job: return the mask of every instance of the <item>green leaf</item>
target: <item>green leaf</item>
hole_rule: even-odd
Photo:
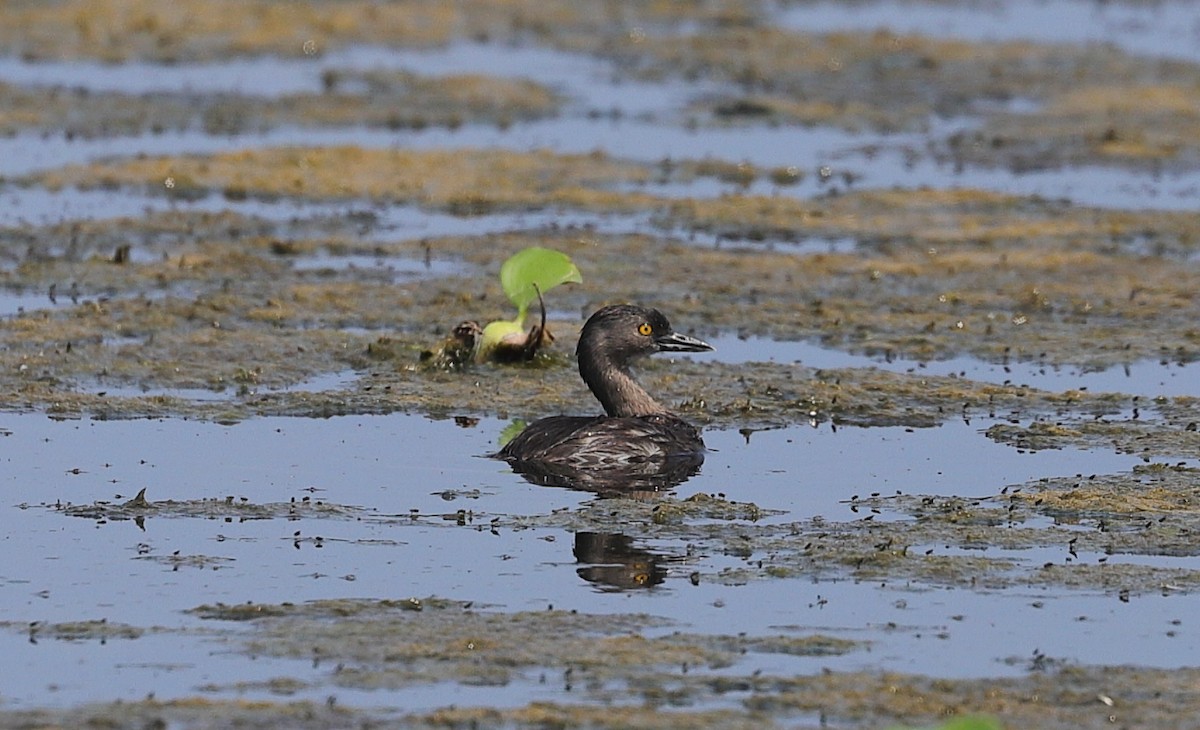
[[[1002,726],[999,721],[989,716],[975,715],[966,715],[948,720],[943,724],[926,728],[926,730],[1003,730]]]
[[[498,444],[501,449],[505,445],[526,428],[527,424],[523,419],[517,419],[505,427],[501,432],[498,438]]]
[[[507,297],[518,308],[518,315],[515,321],[518,327],[522,326],[529,306],[537,300],[537,288],[544,294],[558,285],[569,282],[582,283],[581,272],[567,255],[555,250],[539,247],[529,247],[518,252],[505,261],[500,270],[501,285]]]
[[[944,730],[1002,730],[1002,727],[998,720],[985,716],[966,716],[949,720],[943,725]]]

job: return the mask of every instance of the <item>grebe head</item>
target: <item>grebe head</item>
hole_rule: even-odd
[[[668,412],[631,377],[630,364],[636,359],[658,352],[699,352],[713,349],[710,345],[696,338],[674,332],[665,316],[659,310],[634,305],[622,304],[603,307],[591,316],[582,329],[577,349],[578,368],[582,378],[610,416],[640,416]]]
[[[713,350],[712,346],[696,338],[674,332],[667,318],[657,309],[625,304],[603,307],[592,315],[583,327],[576,353],[582,367],[587,362],[606,361],[622,369],[630,362],[638,358],[658,352],[696,352]]]

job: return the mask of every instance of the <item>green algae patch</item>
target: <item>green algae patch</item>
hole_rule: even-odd
[[[318,56],[331,50],[364,44],[429,48],[457,40],[511,40],[549,36],[590,37],[625,31],[629,23],[663,24],[684,21],[738,22],[755,15],[740,2],[707,3],[702,6],[657,0],[631,6],[618,0],[604,0],[582,4],[565,0],[478,0],[449,4],[432,0],[383,5],[367,0],[349,0],[332,6],[321,2],[301,1],[281,6],[268,0],[201,0],[184,7],[168,7],[150,0],[68,0],[51,4],[22,3],[8,10],[0,36],[0,52],[32,59],[95,59],[112,62],[140,59],[168,63],[224,60],[232,56],[280,55],[289,57]]]
[[[745,652],[826,657],[861,649],[863,643],[821,635],[752,637],[675,633],[649,636],[645,633],[669,625],[667,620],[640,614],[589,614],[554,610],[502,613],[443,598],[399,601],[345,600],[292,605],[200,606],[193,612],[203,618],[254,622],[254,632],[247,637],[244,651],[252,654],[302,658],[317,657],[322,663],[335,662],[338,667],[330,679],[341,687],[396,688],[418,683],[453,680],[470,684],[504,684],[521,679],[527,671],[565,671],[569,681],[586,686],[589,693],[602,693],[608,683],[624,684],[644,675],[653,678],[686,666],[696,671],[729,667]]]
[[[414,611],[403,606],[367,606],[364,610],[350,611],[343,606],[329,606],[323,617],[318,606],[303,613],[269,611],[258,623],[246,650],[250,653],[302,658],[317,656],[343,665],[332,679],[343,686],[396,687],[418,682],[456,680],[471,683],[506,683],[527,667],[570,668],[598,676],[615,669],[644,665],[714,664],[729,661],[725,653],[695,646],[639,637],[630,633],[663,624],[663,620],[644,615],[600,616],[553,610],[532,612],[498,613],[475,610],[462,605],[434,605],[424,601],[423,610]],[[208,615],[203,608],[197,609],[201,616]]]
[[[1042,44],[1024,41],[985,43],[872,30],[816,34],[779,29],[772,6],[726,2],[698,5],[660,2],[630,5],[612,0],[592,3],[508,1],[446,4],[419,2],[393,7],[355,0],[332,7],[309,2],[290,3],[286,12],[265,1],[203,0],[190,11],[162,8],[149,1],[21,4],[9,10],[0,37],[0,52],[33,60],[86,58],[106,61],[203,62],[246,56],[320,57],[328,51],[366,45],[428,49],[462,40],[534,43],[564,51],[601,55],[615,62],[622,75],[662,82],[707,80],[724,88],[679,110],[688,124],[804,124],[886,132],[927,130],[936,117],[979,116],[983,126],[936,141],[932,149],[911,149],[913,156],[933,155],[939,162],[1030,169],[1072,164],[1190,165],[1200,158],[1195,89],[1200,81],[1200,66],[1187,62],[1130,55],[1111,45]],[[501,124],[527,119],[540,93],[476,92],[466,77],[428,98],[410,84],[393,104],[384,98],[393,87],[385,73],[357,74],[335,69],[325,79],[329,103],[324,107],[298,96],[271,108],[243,98],[202,98],[204,128],[216,133],[265,128],[290,114],[302,124],[352,123],[401,128],[459,124],[475,119]],[[47,106],[91,109],[73,131],[91,135],[119,133],[148,123],[155,130],[179,128],[180,119],[193,115],[179,97],[164,95],[157,103],[122,103],[112,99],[47,100]],[[25,91],[11,91],[0,125],[11,129],[55,123]],[[352,85],[365,85],[380,96],[344,93]]]
[[[1189,538],[1200,525],[1193,515],[1129,515],[1116,511],[1062,509],[1049,500],[1042,502],[1036,497],[1023,498],[1018,495],[976,500],[914,496],[860,501],[860,509],[871,514],[858,522],[834,523],[823,521],[791,524],[789,533],[740,530],[737,535],[717,539],[717,544],[739,546],[745,562],[704,578],[724,583],[783,578],[830,578],[841,575],[888,584],[911,581],[924,585],[978,589],[996,589],[1020,586],[1096,590],[1122,597],[1167,592],[1190,592],[1200,587],[1200,571],[1172,567],[1169,559],[1149,564],[1127,561],[1120,556],[1176,556],[1196,554]],[[870,518],[883,509],[909,513],[916,522],[876,522]],[[1049,517],[1054,526],[1043,526]]]
[[[1200,106],[1196,100],[1196,86],[1200,81],[1200,68],[1174,65],[1187,73],[1154,76],[1142,82],[1126,77],[1099,81],[1055,95],[1033,114],[1000,113],[989,116],[981,131],[949,140],[954,154],[964,161],[994,165],[998,160],[1026,170],[1065,165],[1098,164],[1146,167],[1166,165],[1191,166],[1200,160]]]
[[[1030,483],[1024,490],[1011,496],[1010,500],[1034,507],[1040,512],[1064,521],[1103,520],[1111,526],[1124,525],[1149,535],[1161,532],[1175,533],[1175,544],[1161,546],[1158,552],[1169,555],[1192,554],[1193,550],[1200,553],[1200,546],[1190,547],[1188,537],[1200,519],[1200,470],[1181,464],[1156,463],[1137,467],[1130,473],[1067,478],[1057,477],[1047,478]]]
[[[148,491],[144,488],[132,499],[115,502],[101,501],[80,505],[59,502],[46,506],[67,516],[104,521],[144,520],[148,518],[188,518],[221,519],[232,521],[314,518],[360,519],[372,512],[361,508],[339,505],[307,497],[283,503],[256,503],[245,497],[226,496],[221,498],[186,500],[148,500],[144,494]]]
[[[730,728],[734,730],[782,727],[765,713],[749,713],[731,710],[690,710],[673,707],[667,713],[658,704],[674,704],[669,694],[641,707],[615,705],[602,708],[556,702],[540,702],[513,709],[451,707],[438,710],[422,718],[410,718],[413,722],[423,721],[434,727],[523,727],[534,728],[557,727],[644,728],[648,730],[685,730],[691,728]]]
[[[103,726],[131,730],[157,725],[179,725],[199,730],[232,726],[318,728],[376,725],[404,728],[480,727],[489,728],[593,727],[668,730],[679,728],[767,728],[792,726],[798,714],[819,715],[844,727],[951,726],[962,718],[987,714],[1001,727],[1036,727],[1054,730],[1098,730],[1118,723],[1147,728],[1177,728],[1179,719],[1200,712],[1194,689],[1200,673],[1192,668],[1162,670],[1130,667],[1053,667],[1013,677],[973,679],[943,679],[891,672],[827,672],[814,676],[680,674],[648,683],[632,685],[603,705],[564,702],[536,702],[509,708],[452,706],[421,713],[358,709],[334,702],[229,700],[192,697],[168,701],[152,700],[83,705],[75,708],[0,711],[0,728]],[[737,709],[705,709],[685,706],[697,700],[714,699],[738,702]]]
[[[807,200],[788,196],[730,195],[712,200],[693,198],[674,201],[664,215],[671,223],[725,237],[755,240],[787,240],[850,237],[863,242],[868,252],[896,245],[947,247],[941,254],[988,247],[1005,250],[1017,243],[1042,246],[1074,243],[1086,250],[1110,254],[1118,253],[1120,244],[1161,238],[1165,253],[1173,248],[1188,250],[1197,243],[1197,214],[1191,213],[1090,208],[1031,196],[1020,196],[973,188],[895,188],[883,190],[847,191],[840,195]]]
[[[451,10],[439,11],[432,3],[408,8],[369,6],[365,3],[353,3],[333,8],[301,3],[287,9],[267,3],[242,3],[218,0],[184,8],[165,8],[153,2],[58,3],[14,8],[0,43],[7,53],[34,58],[95,58],[113,62],[138,57],[163,61],[206,60],[255,53],[277,53],[295,56],[303,55],[305,42],[311,42],[310,50],[317,53],[316,39],[320,39],[322,49],[344,39],[378,43],[401,39],[427,46],[446,41],[456,14]]]
[[[681,325],[786,339],[815,339],[831,347],[925,361],[967,352],[991,361],[1044,358],[1054,363],[1070,362],[1092,368],[1150,358],[1189,361],[1197,349],[1192,275],[1173,258],[1140,256],[1143,234],[1186,256],[1200,230],[1195,214],[1089,210],[1047,201],[975,191],[897,190],[846,194],[818,201],[729,196],[714,200],[673,201],[664,216],[672,224],[736,238],[805,241],[851,237],[861,242],[853,252],[798,255],[751,245],[713,249],[650,236],[563,236],[531,239],[528,233],[489,237],[504,250],[519,241],[543,240],[569,254],[586,274],[586,285],[556,294],[556,301],[591,309],[598,295],[611,302],[637,291],[668,313],[688,313]],[[458,253],[479,266],[496,266],[496,255],[482,252],[475,239],[441,238],[429,242],[433,250]]]
[[[335,346],[324,351],[288,338],[285,331],[243,332],[235,337],[222,335],[223,330],[200,330],[211,335],[178,340],[162,336],[146,349],[129,345],[111,352],[101,344],[10,355],[14,370],[7,403],[27,407],[43,407],[60,416],[98,415],[111,418],[182,415],[234,422],[257,415],[326,415],[415,411],[435,415],[483,413],[529,418],[561,412],[595,412],[575,371],[561,358],[536,363],[515,377],[512,368],[485,364],[460,373],[429,370],[420,367],[421,337],[389,336],[389,355],[378,361],[368,337],[357,337],[334,331],[306,330],[307,341],[326,336]],[[763,363],[740,364],[650,363],[641,370],[644,383],[685,416],[717,427],[762,428],[829,421],[842,425],[889,425],[934,426],[951,418],[1004,416],[1030,418],[1049,413],[1109,413],[1118,411],[1127,400],[1116,395],[1059,394],[1019,387],[983,384],[959,378],[922,376],[865,369],[814,370]],[[97,378],[129,380],[147,387],[230,388],[229,397],[215,401],[189,399],[185,393],[130,397],[72,390],[69,380]],[[329,369],[356,367],[367,371],[342,386],[319,390],[266,390],[266,386],[285,385],[317,372],[330,359]],[[223,363],[185,365],[182,354],[202,343],[212,352],[228,353]],[[169,358],[149,359],[159,348],[179,348]],[[573,339],[563,335],[556,348],[572,348]],[[291,357],[286,367],[271,358]]]
[[[1196,458],[1200,453],[1200,437],[1197,433],[1192,420],[1179,420],[1177,413],[1189,419],[1195,415],[1188,403],[1192,398],[1180,398],[1172,412],[1157,419],[1142,419],[1139,413],[1132,417],[1110,417],[1064,421],[1035,420],[1027,425],[1015,423],[996,424],[988,428],[987,435],[994,440],[1022,449],[1035,450],[1070,447],[1090,449],[1110,449],[1139,456],[1148,463],[1153,458]],[[1162,399],[1161,406],[1169,403],[1168,399]]]
[[[1114,722],[1141,727],[1172,727],[1174,712],[1194,712],[1199,705],[1189,687],[1199,674],[1195,669],[1162,670],[1121,667],[1068,667],[1056,670],[1034,672],[1018,677],[950,680],[891,673],[827,673],[817,677],[795,679],[786,686],[775,685],[775,692],[758,692],[747,701],[748,708],[764,712],[804,711],[818,712],[832,720],[852,726],[876,727],[896,723],[912,726],[933,725],[959,715],[982,714],[992,715],[1002,727],[1033,727],[1059,729],[1111,727]]]
[[[456,126],[463,123],[489,122],[500,126],[552,116],[559,111],[563,103],[562,97],[547,87],[526,79],[514,79],[477,74],[452,74],[441,76],[423,76],[404,71],[384,70],[357,71],[332,69],[323,75],[323,81],[329,93],[336,93],[347,86],[346,94],[352,102],[374,109],[380,109],[380,119],[388,127],[415,128],[426,126]],[[413,111],[406,111],[396,105],[412,105]],[[361,87],[366,94],[360,96],[351,92]],[[389,107],[391,112],[384,116],[381,110]]]
[[[977,115],[984,119],[981,129],[958,133],[936,143],[934,154],[941,161],[1029,169],[1086,164],[1154,165],[1166,162],[1186,167],[1200,159],[1196,89],[1200,81],[1200,67],[1194,63],[1135,56],[1106,45],[1043,44],[1021,41],[987,43],[876,31],[817,34],[731,24],[702,33],[656,35],[649,43],[637,35],[624,38],[586,38],[568,43],[569,47],[603,53],[616,59],[626,72],[646,80],[712,79],[759,91],[748,94],[720,93],[692,103],[687,112],[693,123],[728,125],[823,125],[858,131],[926,130],[934,117]],[[1029,110],[1013,111],[1000,101],[1023,100]]]
[[[839,656],[863,649],[868,643],[825,635],[814,634],[802,636],[781,635],[752,637],[740,635],[715,637],[718,642],[726,646],[732,651],[814,657]],[[714,637],[701,634],[686,634],[676,633],[668,636],[670,640],[681,643],[694,642],[710,642]]]
[[[894,126],[896,121],[895,115],[889,111],[872,106],[869,100],[853,101],[837,101],[821,99],[800,99],[779,95],[752,94],[748,95],[722,95],[693,102],[685,111],[691,119],[704,119],[716,124],[745,126],[750,124],[815,126],[837,126],[857,131]],[[775,182],[785,184],[797,182],[799,178],[785,174]]]
[[[866,243],[854,254],[825,253],[802,256],[762,248],[710,249],[648,235],[600,235],[585,231],[539,231],[390,241],[363,240],[374,224],[369,213],[281,224],[233,214],[169,213],[0,231],[0,250],[23,258],[20,266],[0,272],[0,283],[19,291],[45,292],[47,305],[0,319],[0,400],[7,408],[44,408],[64,417],[93,414],[113,417],[180,415],[233,421],[259,414],[320,415],[414,411],[440,415],[473,412],[528,417],[563,412],[592,412],[591,400],[568,361],[581,320],[551,318],[552,356],[525,368],[474,367],[467,373],[424,368],[421,361],[463,319],[486,321],[506,316],[503,293],[491,275],[507,256],[531,245],[562,249],[586,274],[585,283],[554,291],[559,311],[590,312],[603,303],[635,299],[667,311],[681,331],[724,332],[805,340],[864,354],[921,360],[970,353],[994,361],[1030,359],[1097,367],[1155,357],[1186,362],[1196,358],[1195,297],[1200,281],[1169,259],[1121,252],[1141,226],[1165,240],[1185,241],[1191,215],[1075,210],[1035,200],[970,191],[888,191],[840,196],[824,204],[845,221],[913,215],[911,234],[893,222],[893,243]],[[640,368],[648,386],[691,419],[725,427],[754,428],[830,420],[840,424],[930,426],[952,417],[1029,419],[1049,415],[1082,432],[1073,422],[1139,406],[1120,394],[1048,393],[1018,386],[855,368],[815,371],[800,365],[666,362],[659,358]],[[1200,411],[1191,400],[1178,398],[1142,403],[1146,411],[1172,409],[1166,426],[1111,425],[1132,439],[1154,433],[1138,450],[1167,435],[1183,446]],[[935,233],[939,218],[981,231],[1017,212],[1043,233],[1011,232],[987,241],[948,240]],[[367,268],[307,265],[313,256],[335,263],[339,256],[375,256],[418,263],[430,273],[404,280]],[[343,382],[316,390],[293,387],[319,375],[351,373]],[[197,400],[178,389],[201,389],[218,397]],[[131,386],[149,390],[146,395],[108,393]],[[122,264],[113,259],[128,244]]]
[[[650,730],[685,730],[693,728],[752,730],[779,726],[766,715],[738,710],[695,710],[674,708],[664,713],[657,703],[641,706],[603,706],[542,702],[509,708],[450,706],[425,713],[400,714],[396,711],[351,708],[338,702],[235,700],[189,697],[170,701],[146,700],[84,705],[70,709],[0,710],[0,726],[3,730],[36,727],[104,727],[116,730],[141,730],[148,727],[178,726],[198,730],[243,727],[315,729],[374,727],[435,729],[448,727],[505,728],[587,727],[594,728],[646,728]],[[292,679],[278,677],[261,687],[274,694],[285,694],[298,688]],[[254,683],[245,683],[244,688],[260,688]]]
[[[765,517],[782,514],[774,510],[764,509],[753,503],[740,503],[728,500],[721,496],[698,493],[681,500],[660,501],[651,507],[650,520],[656,524],[678,523],[688,520],[717,520],[724,521],[743,520],[753,522]]]
[[[613,188],[659,175],[651,167],[598,155],[556,155],[542,152],[365,150],[343,147],[322,150],[293,148],[198,157],[121,160],[51,171],[39,176],[46,184],[135,185],[164,191],[237,189],[239,194],[350,199],[374,198],[461,213],[552,207],[651,214],[662,225],[752,241],[807,241],[852,238],[857,249],[800,256],[768,247],[706,248],[654,236],[542,231],[413,240],[376,245],[375,252],[456,261],[490,269],[519,248],[539,245],[563,250],[587,273],[587,284],[560,296],[563,308],[593,309],[598,298],[621,299],[653,293],[651,302],[670,312],[686,312],[699,326],[788,339],[811,339],[853,351],[926,360],[967,352],[991,361],[1032,359],[1097,368],[1151,358],[1188,362],[1197,358],[1196,292],[1200,280],[1174,259],[1190,255],[1200,238],[1200,218],[1195,213],[1090,209],[1055,201],[972,190],[866,190],[811,201],[758,195],[676,200]],[[345,275],[321,278],[297,275],[279,280],[278,296],[262,297],[254,315],[275,324],[315,324],[305,307],[329,304],[324,321],[343,326],[386,327],[385,311],[363,313],[364,302],[390,296],[390,320],[400,327],[430,320],[413,304],[449,304],[459,314],[440,323],[445,332],[460,320],[492,316],[470,309],[471,300],[498,295],[490,282],[448,281],[388,287]],[[178,283],[181,269],[235,269],[239,264],[274,275],[308,251],[371,251],[372,247],[326,231],[322,237],[257,237],[222,255],[211,241],[155,267],[128,267]],[[57,261],[29,266],[11,283],[34,287],[65,270]],[[87,274],[99,284],[122,273],[95,260]],[[670,175],[721,174],[689,162]]]
[[[151,698],[137,701],[120,701],[109,704],[87,704],[65,709],[9,710],[0,712],[0,728],[59,727],[97,727],[139,729],[150,727],[180,726],[190,728],[279,727],[323,729],[354,726],[372,716],[334,703],[299,701],[282,703],[258,700],[219,700],[196,697],[185,697],[164,701]]]
[[[433,126],[456,128],[464,124],[491,124],[500,126],[554,116],[563,102],[552,91],[529,81],[476,75],[422,76],[400,72],[333,71],[327,73],[324,93],[288,94],[272,98],[224,93],[211,95],[178,93],[131,94],[60,89],[20,88],[0,83],[0,134],[14,134],[20,131],[61,132],[69,138],[97,138],[200,129],[211,135],[258,133],[284,126],[323,128],[352,126],[393,129],[417,129]],[[237,187],[228,187],[225,192],[236,196]]]
[[[967,111],[964,103],[996,93],[1006,82],[1024,91],[1030,80],[1017,73],[1002,76],[992,71],[1017,66],[1041,69],[1046,78],[1053,78],[1050,64],[1061,58],[1072,59],[1079,51],[1066,46],[1046,46],[1030,43],[986,44],[879,32],[801,33],[766,27],[728,27],[706,33],[655,37],[653,44],[629,41],[604,48],[640,77],[662,80],[673,76],[711,78],[750,87],[768,87],[775,93],[757,100],[770,111],[786,110],[781,122],[796,114],[801,123],[830,124],[857,131],[867,129],[894,131],[924,128],[932,115]],[[732,121],[720,111],[728,102],[717,98],[712,110],[719,121]],[[802,97],[806,105],[798,110],[789,100]]]
[[[287,677],[276,677],[271,679],[258,681],[240,681],[223,684],[209,683],[198,686],[197,690],[204,693],[233,692],[241,694],[252,692],[263,692],[279,696],[291,696],[312,688],[310,684],[295,678]]]
[[[559,205],[575,207],[631,207],[621,195],[598,188],[617,183],[645,182],[653,173],[648,166],[613,159],[602,153],[586,155],[557,155],[546,151],[513,152],[496,149],[413,150],[403,149],[366,149],[354,146],[254,149],[205,156],[151,157],[74,166],[36,176],[36,181],[51,188],[73,185],[85,187],[137,186],[178,196],[224,191],[264,198],[295,197],[311,199],[367,199],[392,203],[408,203],[448,210],[459,215],[475,215],[503,209],[525,209]]]
[[[388,615],[403,611],[418,612],[426,610],[437,611],[465,611],[473,606],[473,602],[456,601],[437,597],[411,597],[400,599],[327,599],[298,603],[267,604],[259,603],[202,605],[188,611],[202,619],[229,621],[245,621],[273,617],[289,617],[313,619],[351,617],[369,618]]]
[[[475,412],[530,417],[558,412],[592,412],[589,396],[568,362],[580,321],[551,320],[557,340],[548,358],[525,368],[476,367],[465,373],[426,371],[420,360],[462,318],[485,320],[505,316],[503,294],[492,276],[469,277],[465,272],[494,270],[511,253],[533,244],[561,247],[587,274],[586,283],[554,292],[561,308],[589,311],[603,302],[625,299],[619,292],[656,291],[650,302],[671,313],[682,331],[733,331],[817,339],[829,345],[872,352],[935,353],[979,346],[1029,352],[1002,332],[1013,326],[996,317],[992,336],[974,329],[929,330],[917,305],[936,310],[965,304],[938,300],[946,271],[927,253],[888,251],[863,264],[838,255],[796,259],[789,254],[698,249],[648,236],[604,236],[540,232],[388,242],[360,241],[351,233],[370,218],[322,219],[286,226],[231,214],[170,213],[1,232],[0,245],[13,252],[34,247],[47,253],[0,275],[7,284],[58,295],[58,306],[30,311],[0,320],[0,391],[8,408],[45,408],[65,417],[93,414],[114,417],[180,415],[234,421],[260,414],[320,415],[414,411],[436,414]],[[951,417],[1026,417],[1041,413],[1107,414],[1128,407],[1127,398],[1078,392],[1057,394],[950,378],[854,369],[814,371],[800,365],[669,362],[649,360],[641,370],[648,386],[691,418],[716,425],[751,428],[830,419],[838,423],[932,425]],[[314,256],[366,255],[451,263],[450,272],[394,283],[359,268],[307,269],[298,264]],[[910,260],[907,289],[928,285],[928,296],[910,296],[904,309],[893,311],[896,293],[864,273],[863,267],[884,268]],[[1101,337],[1086,342],[1062,334],[1061,352],[1125,358],[1138,350],[1114,348]],[[317,390],[279,390],[322,374],[352,372],[343,382]],[[1124,325],[1131,336],[1167,338],[1161,310],[1153,320]],[[1086,322],[1074,318],[1056,324],[1054,290],[1047,287],[1044,326],[1074,330]],[[118,264],[109,259],[128,229],[139,231],[131,262]],[[164,391],[142,395],[108,393],[109,385]],[[1198,415],[1172,400],[1177,422]],[[213,395],[197,401],[178,389],[197,389]],[[989,259],[985,254],[974,269],[981,277]],[[687,262],[677,266],[655,266],[657,260]],[[1065,262],[1053,274],[1071,276]],[[1173,335],[1187,341],[1187,329]]]
[[[723,556],[711,569],[691,573],[691,581],[735,586],[758,580],[801,579],[815,581],[852,579],[911,589],[914,585],[979,590],[1044,587],[1099,591],[1122,598],[1164,592],[1190,592],[1200,589],[1200,571],[1173,567],[1169,562],[1128,561],[1124,556],[1183,556],[1197,553],[1190,539],[1200,528],[1200,518],[1190,512],[1174,512],[1165,503],[1159,512],[1107,509],[1100,502],[1086,508],[1066,509],[1052,497],[1057,485],[1045,479],[974,498],[903,494],[851,498],[845,515],[824,515],[798,520],[781,520],[782,513],[747,505],[732,515],[703,512],[684,517],[690,507],[712,501],[706,494],[684,499],[663,493],[594,500],[574,510],[561,510],[548,515],[473,517],[493,530],[566,529],[594,544],[596,535],[609,538],[584,550],[589,553],[620,542],[620,550],[601,553],[600,564],[628,563],[635,575],[653,576],[655,569],[686,559],[681,553],[638,547],[643,544],[687,544],[687,554]],[[1079,491],[1078,482],[1121,485],[1132,494],[1137,477],[1115,475],[1108,477],[1077,477],[1073,491]],[[591,578],[631,588],[646,588],[644,582],[626,585],[627,576],[597,573]],[[620,524],[620,536],[610,536],[613,524]],[[1182,488],[1188,476],[1184,474],[1176,477]]]
[[[27,634],[31,643],[36,643],[40,640],[54,640],[72,642],[105,642],[109,640],[120,639],[130,640],[137,639],[149,633],[157,633],[164,629],[140,627],[117,622],[110,622],[104,619],[58,622],[45,622],[41,621],[25,622],[6,621],[0,623],[0,628]]]

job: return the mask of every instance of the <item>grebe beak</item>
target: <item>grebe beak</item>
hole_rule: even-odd
[[[714,349],[711,345],[699,339],[689,336],[673,332],[655,337],[655,343],[659,351],[670,352],[695,352],[710,351]]]

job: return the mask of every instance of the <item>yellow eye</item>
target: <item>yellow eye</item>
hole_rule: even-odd
[[[649,336],[652,332],[652,326],[648,323],[642,323],[638,328],[638,333],[644,336]]]

